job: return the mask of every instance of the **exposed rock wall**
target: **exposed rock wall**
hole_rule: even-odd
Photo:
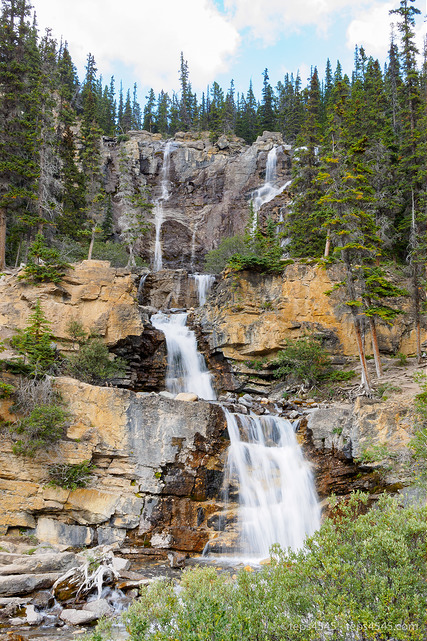
[[[71,341],[67,328],[71,320],[78,320],[87,332],[92,330],[104,338],[108,345],[113,345],[118,341],[132,335],[140,335],[143,330],[143,322],[136,303],[136,294],[140,276],[125,269],[113,269],[107,261],[90,260],[75,264],[73,269],[69,270],[60,284],[47,283],[34,286],[17,280],[16,274],[5,274],[0,277],[0,339],[10,338],[18,327],[23,329],[38,297],[45,315],[51,326],[52,333],[60,346],[64,348],[70,347]]]
[[[324,344],[332,354],[354,356],[358,353],[351,315],[345,307],[343,294],[339,289],[328,296],[324,294],[344,278],[338,266],[326,269],[296,262],[287,266],[282,275],[261,274],[252,272],[230,273],[218,282],[207,303],[197,316],[203,331],[208,337],[210,347],[213,352],[220,350],[226,358],[233,359],[236,366],[249,359],[273,356],[282,348],[287,338],[298,338],[307,333],[315,333],[322,337]],[[415,353],[415,337],[413,321],[407,298],[393,299],[392,304],[406,313],[398,317],[392,327],[379,324],[378,329],[380,351],[386,354],[394,354],[400,351],[406,354]],[[367,354],[371,352],[371,340],[368,327],[365,331]]]
[[[12,444],[5,433],[0,452],[0,533],[17,527],[33,528],[40,539],[63,545],[79,546],[124,540],[128,531],[133,530],[133,541],[141,545],[201,552],[210,535],[206,522],[210,514],[219,509],[217,504],[222,478],[223,455],[227,442],[224,436],[225,422],[221,407],[204,402],[191,403],[164,398],[160,395],[92,386],[67,378],[59,378],[56,384],[72,415],[72,422],[67,432],[67,438],[47,452],[41,452],[32,460],[12,454]],[[78,463],[90,460],[96,466],[89,486],[72,491],[48,486],[48,466],[59,462]]]
[[[170,196],[163,204],[164,221],[161,232],[164,266],[168,268],[185,268],[193,271],[202,270],[204,253],[217,246],[220,238],[242,232],[248,222],[250,197],[253,191],[264,184],[267,155],[275,144],[278,148],[277,178],[279,184],[284,185],[290,178],[291,159],[289,146],[285,145],[280,134],[267,131],[250,147],[239,138],[222,136],[214,145],[209,141],[209,134],[205,132],[198,135],[187,133],[177,133],[172,141],[170,157],[170,170],[167,177]],[[116,222],[119,229],[123,226],[123,217],[127,206],[123,197],[123,181],[131,181],[137,189],[148,186],[152,203],[162,196],[161,186],[165,144],[160,135],[140,131],[129,133],[130,140],[117,144],[104,142],[104,173],[107,178],[106,191],[111,194]],[[137,250],[149,263],[153,264],[155,233],[153,211],[145,217],[151,223],[149,232],[138,245]],[[265,213],[274,211],[277,218],[289,199],[285,192],[267,205]]]

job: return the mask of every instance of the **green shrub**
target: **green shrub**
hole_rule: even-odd
[[[327,375],[328,380],[332,382],[336,381],[337,382],[343,382],[348,381],[355,377],[357,375],[356,374],[355,370],[350,370],[346,371],[342,370],[336,370],[329,372]]]
[[[288,339],[284,348],[277,354],[277,358],[271,363],[274,368],[274,377],[284,379],[290,376],[295,380],[313,385],[327,378],[331,371],[330,357],[318,338],[306,336],[302,338],[293,340]]]
[[[48,468],[49,482],[50,485],[72,490],[79,488],[86,487],[92,475],[93,467],[88,459],[80,463],[74,464],[68,464],[64,463],[51,466]]]
[[[126,372],[126,362],[122,359],[117,357],[112,361],[106,345],[100,337],[92,334],[87,336],[80,324],[75,321],[71,321],[68,327],[72,339],[79,344],[79,351],[68,356],[65,366],[66,373],[80,380],[92,384],[98,384],[103,383],[113,378],[119,378],[124,376]]]
[[[126,246],[122,244],[109,241],[105,242],[101,241],[95,241],[94,243],[92,257],[93,259],[110,261],[112,267],[127,267],[129,262],[129,254],[126,249]],[[135,264],[139,267],[144,266],[144,261],[139,256],[135,256]]]
[[[45,282],[52,282],[57,283],[61,281],[66,272],[71,266],[61,258],[59,251],[55,247],[48,247],[44,236],[38,232],[34,241],[30,247],[28,255],[28,262],[22,273],[18,277],[18,279],[36,283]]]
[[[219,244],[218,248],[208,252],[205,257],[205,265],[204,270],[208,273],[219,273],[224,270],[227,265],[230,258],[235,254],[244,252],[245,248],[245,243],[243,235],[236,235],[231,237],[223,238]]]
[[[326,639],[345,641],[376,641],[389,639],[395,641],[420,641],[424,640],[426,596],[425,565],[426,507],[401,507],[398,501],[386,496],[381,497],[374,509],[367,510],[368,495],[355,494],[348,500],[332,502],[332,518],[325,519],[319,531],[307,540],[299,552],[285,551],[274,545],[272,551],[272,563],[255,572],[239,571],[235,580],[211,567],[191,569],[183,573],[179,592],[168,581],[158,581],[143,589],[140,599],[134,602],[123,617],[131,641],[178,639],[182,641],[304,641]]]
[[[36,406],[29,415],[18,421],[10,428],[15,441],[13,448],[14,454],[20,454],[31,457],[35,454],[37,450],[49,448],[59,441],[64,435],[69,421],[69,413],[61,406],[54,404]]]
[[[15,391],[15,387],[13,385],[0,381],[0,398],[10,398],[14,392]]]

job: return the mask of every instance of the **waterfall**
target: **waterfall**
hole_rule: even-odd
[[[137,294],[137,298],[138,302],[140,301],[144,287],[145,281],[148,275],[149,274],[142,274],[140,280],[138,287]]]
[[[169,190],[169,183],[168,178],[170,167],[170,156],[173,143],[170,141],[166,143],[164,150],[163,164],[160,176],[161,193],[160,197],[156,200],[154,208],[155,228],[155,242],[154,257],[153,270],[157,272],[161,270],[163,266],[162,257],[161,229],[164,218],[163,203],[168,200],[170,195]]]
[[[215,276],[210,274],[195,274],[191,276],[195,279],[198,293],[198,300],[199,306],[204,305],[206,301],[207,295],[212,286],[212,285],[215,280]]]
[[[277,180],[277,154],[280,147],[274,146],[268,153],[266,164],[266,172],[264,185],[253,192],[251,200],[255,214],[259,211],[264,204],[270,202],[274,198],[285,190],[291,183],[291,181],[287,181],[283,186],[279,187],[276,186]],[[255,215],[254,228],[256,228],[257,217]]]
[[[312,475],[308,464],[304,459],[292,425],[289,421],[276,416],[268,415],[264,416],[233,414],[224,409],[230,438],[226,480],[229,485],[238,487],[239,495],[239,520],[240,532],[239,551],[247,555],[263,558],[268,556],[270,546],[277,542],[285,549],[289,547],[295,550],[302,547],[305,537],[313,534],[320,524],[320,509],[317,498]]]
[[[151,317],[151,324],[164,333],[167,347],[168,361],[166,379],[166,389],[175,394],[182,392],[191,392],[206,400],[216,400],[216,395],[211,382],[211,376],[206,366],[203,356],[198,352],[195,334],[186,326],[187,314],[182,313],[167,315],[159,312]]]

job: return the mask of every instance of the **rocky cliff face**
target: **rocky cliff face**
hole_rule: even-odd
[[[12,453],[12,444],[5,433],[0,453],[1,485],[1,533],[21,527],[35,529],[36,537],[55,544],[77,546],[123,541],[131,529],[133,543],[150,548],[169,548],[201,552],[210,535],[206,519],[218,509],[224,454],[226,447],[224,416],[219,406],[203,402],[192,403],[165,398],[160,395],[109,388],[94,387],[68,378],[59,378],[55,383],[73,417],[65,440],[49,452],[41,453],[31,461]],[[72,491],[48,486],[48,466],[59,462],[74,463],[90,460],[95,467],[92,479],[87,487]]]
[[[193,271],[202,270],[204,253],[217,246],[221,238],[242,232],[247,224],[249,213],[249,201],[253,191],[264,184],[268,151],[277,145],[277,183],[283,185],[290,180],[290,147],[284,144],[281,134],[266,132],[251,146],[246,145],[241,139],[222,137],[213,145],[206,134],[177,133],[169,143],[168,171],[164,172],[166,143],[159,134],[143,132],[129,132],[130,140],[119,144],[109,141],[104,143],[104,173],[107,179],[106,190],[111,194],[116,222],[119,229],[125,225],[124,214],[126,208],[124,183],[132,183],[137,190],[147,185],[152,203],[162,198],[163,218],[161,237],[164,266],[168,268],[185,268]],[[155,208],[147,216],[150,230],[136,248],[139,254],[153,266],[155,237]],[[289,200],[285,192],[266,205],[263,214],[272,213],[277,219]],[[163,183],[169,191],[167,199],[161,196]]]
[[[197,318],[213,352],[221,351],[225,357],[232,360],[235,368],[243,374],[251,373],[245,364],[252,359],[272,358],[284,346],[286,339],[298,338],[308,333],[318,335],[330,353],[336,355],[355,357],[358,353],[351,315],[347,310],[342,293],[338,290],[329,295],[324,294],[344,278],[338,265],[324,269],[319,267],[295,262],[286,266],[282,275],[261,274],[252,272],[229,273],[218,282],[206,305],[197,314]],[[408,299],[402,298],[391,302],[394,306],[406,312],[397,318],[392,327],[381,324],[378,328],[380,350],[384,354],[415,353],[415,339],[414,326]],[[371,353],[371,336],[367,326],[365,332],[367,354]]]

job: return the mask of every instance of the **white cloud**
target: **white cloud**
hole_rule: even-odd
[[[365,48],[367,55],[371,55],[382,60],[386,57],[389,46],[390,38],[390,25],[392,21],[389,11],[394,8],[396,3],[392,2],[377,3],[370,7],[351,22],[347,30],[347,45],[350,49],[354,49],[355,45],[362,46]]]
[[[179,67],[181,50],[189,65],[191,81],[194,89],[204,88],[217,74],[227,71],[230,58],[238,49],[240,38],[238,31],[214,6],[211,0],[100,0],[33,0],[40,28],[51,27],[56,38],[61,36],[68,41],[70,52],[76,65],[82,70],[89,51],[94,55],[98,68],[104,72],[104,76],[116,72],[119,64],[125,65],[139,86],[152,86],[157,93],[161,89],[179,88]]]
[[[398,15],[389,15],[389,11],[399,7],[400,3],[396,0],[387,2],[377,2],[355,17],[350,24],[347,30],[347,47],[353,50],[356,44],[365,48],[367,55],[371,55],[375,58],[382,60],[386,59],[390,43],[391,22],[397,24],[399,17]],[[424,27],[421,16],[417,21],[415,32],[416,42],[419,50],[421,53],[424,34]],[[399,44],[399,33],[395,28],[395,38],[396,44]]]
[[[290,32],[296,32],[299,28],[309,25],[316,25],[319,36],[326,36],[329,26],[338,12],[345,8],[352,9],[354,5],[354,0],[300,0],[296,2],[292,0],[225,0],[224,3],[226,8],[232,16],[233,22],[238,29],[248,28],[254,38],[259,39],[266,45],[274,44],[280,36]],[[359,0],[358,6],[371,2],[373,0]]]

